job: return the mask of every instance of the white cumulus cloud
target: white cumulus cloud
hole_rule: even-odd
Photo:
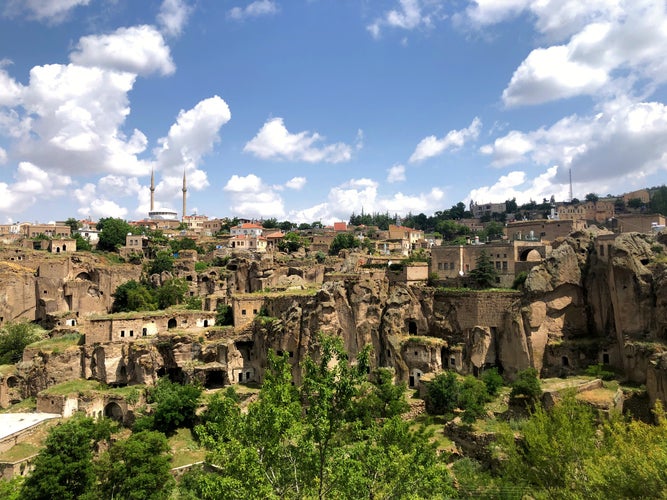
[[[234,174],[228,181],[222,190],[229,196],[228,206],[231,212],[241,217],[254,218],[283,218],[285,215],[284,203],[282,198],[275,189],[263,182],[261,178],[253,174],[245,176],[241,176]]]
[[[48,24],[57,24],[67,19],[69,13],[75,8],[81,6],[87,6],[91,0],[7,0],[2,14],[9,17],[15,17],[25,15],[30,19],[45,22]]]
[[[391,183],[402,182],[406,180],[405,169],[403,165],[398,164],[393,166],[388,169],[387,182]]]
[[[279,10],[278,4],[272,0],[257,0],[252,2],[244,7],[234,7],[228,12],[228,16],[233,19],[237,20],[274,14],[278,12]]]
[[[400,29],[408,31],[431,26],[436,18],[440,18],[441,2],[436,0],[399,0],[396,5],[396,8],[391,9],[376,19],[366,27],[370,34],[375,38],[379,38],[384,28]]]
[[[451,130],[443,137],[439,139],[432,135],[422,139],[409,159],[410,163],[418,162],[441,154],[447,150],[453,150],[461,148],[466,142],[477,138],[482,124],[480,119],[475,117],[468,128],[457,130]]]
[[[295,177],[291,179],[285,184],[285,187],[290,188],[288,189],[300,190],[304,187],[307,181],[305,177]]]
[[[166,44],[162,35],[154,26],[145,25],[117,29],[114,33],[106,35],[91,35],[80,38],[75,51],[70,54],[70,60],[74,63],[79,65],[127,72],[144,76],[156,72],[166,76],[175,72],[175,66],[172,60],[169,48]]]
[[[180,35],[187,21],[192,9],[184,0],[163,0],[157,19],[159,25],[163,33],[170,36],[176,36]]]
[[[352,155],[352,146],[342,143],[338,143],[320,146],[318,144],[325,139],[317,133],[311,133],[307,131],[291,134],[285,126],[282,118],[272,118],[265,123],[255,137],[244,145],[244,152],[249,152],[262,159],[301,161],[311,163],[325,162],[330,163],[338,163],[350,160]]]

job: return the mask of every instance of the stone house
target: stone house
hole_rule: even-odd
[[[509,240],[532,241],[541,241],[546,243],[553,242],[556,238],[565,237],[575,231],[585,229],[586,225],[583,220],[565,219],[542,219],[540,220],[518,221],[507,224],[505,230],[506,235]]]
[[[587,202],[571,204],[562,203],[557,205],[558,217],[561,220],[569,220],[585,222],[591,222],[599,224],[603,224],[609,219],[613,217],[615,213],[614,200],[599,200],[595,202]]]
[[[513,240],[508,242],[503,241],[472,245],[457,245],[432,247],[431,254],[430,272],[437,274],[440,279],[456,279],[465,277],[475,267],[481,253],[485,252],[495,267],[498,275],[497,284],[503,287],[510,287],[519,272],[527,271],[546,257],[551,248],[539,242]]]
[[[612,229],[621,233],[634,232],[649,234],[656,232],[665,227],[666,220],[665,216],[658,214],[648,214],[638,213],[636,214],[620,214],[612,219]]]
[[[496,213],[501,214],[506,212],[506,202],[496,203],[477,204],[471,202],[470,206],[470,210],[472,213],[474,218],[478,219],[484,216],[490,216]]]
[[[389,225],[388,231],[390,240],[396,240],[401,239],[407,241],[410,249],[414,249],[419,241],[424,240],[424,233],[422,230],[418,230],[406,227],[394,225]]]
[[[262,236],[264,230],[262,226],[258,224],[254,223],[244,223],[230,228],[230,233],[232,237],[237,236],[251,236],[258,237]]]
[[[195,330],[202,330],[215,324],[216,313],[208,311],[180,310],[168,311],[123,313],[87,318],[85,333],[85,345],[102,344],[109,342],[131,342],[144,338],[152,338],[161,333],[174,329],[189,331]]]
[[[261,295],[234,295],[231,299],[234,325],[240,327],[253,321],[265,304],[265,297]]]
[[[43,234],[52,238],[67,238],[71,237],[71,229],[68,225],[50,224],[36,224],[24,223],[19,226],[25,238],[33,238],[41,234]]]
[[[71,253],[76,252],[76,240],[69,238],[64,239],[51,239],[49,242],[49,252],[54,253]]]
[[[245,235],[236,235],[231,237],[229,241],[231,248],[243,250],[247,250],[257,252],[266,252],[267,248],[267,239],[262,236],[258,236],[254,234],[249,234]]]

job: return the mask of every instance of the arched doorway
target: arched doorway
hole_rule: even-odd
[[[167,325],[168,329],[171,329],[176,328],[177,324],[177,322],[176,318],[172,318],[168,320],[168,324]]]
[[[122,422],[124,417],[122,409],[118,403],[112,401],[107,404],[104,409],[104,413],[105,417],[109,418],[118,422]]]

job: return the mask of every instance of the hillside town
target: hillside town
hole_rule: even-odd
[[[272,356],[284,357],[295,385],[306,383],[305,363],[321,351],[321,334],[340,339],[351,360],[360,363],[371,346],[368,370],[390,369],[392,381],[416,392],[406,415],[421,415],[433,381],[450,372],[462,377],[480,377],[491,369],[510,384],[531,368],[543,381],[572,379],[579,398],[604,411],[624,411],[644,419],[656,401],[667,401],[667,372],[662,345],[667,331],[662,276],[666,239],[663,201],[667,190],[664,186],[605,198],[589,193],[584,201],[558,202],[551,200],[519,206],[515,202],[457,205],[432,215],[351,214],[349,222],[294,224],[288,221],[216,218],[154,208],[151,188],[151,211],[142,220],[101,219],[0,225],[1,326],[8,328],[26,321],[45,331],[37,341],[27,344],[16,361],[0,366],[0,406],[6,410],[6,433],[0,437],[0,469],[5,479],[29,477],[40,446],[33,439],[56,420],[82,415],[96,419],[106,417],[130,428],[151,413],[150,391],[164,379],[180,384],[195,384],[211,394],[230,387],[259,391],[271,368]],[[576,378],[596,365],[616,374],[621,380],[646,387],[641,395],[605,385],[597,378]],[[466,428],[448,425],[444,432],[453,443],[448,452],[483,454]],[[540,391],[543,402],[558,399],[565,386],[552,383]],[[186,184],[183,180],[183,212],[186,213]],[[20,445],[31,451],[18,454]]]

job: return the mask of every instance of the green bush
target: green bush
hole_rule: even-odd
[[[542,392],[540,380],[538,378],[538,374],[536,368],[528,368],[519,372],[516,380],[512,383],[510,396],[511,398],[524,397],[531,401],[536,401],[541,396]]]
[[[585,371],[587,375],[602,379],[603,380],[611,380],[615,378],[615,373],[612,371],[605,368],[605,365],[600,363],[588,366]]]
[[[490,396],[496,396],[503,385],[503,378],[499,374],[497,368],[493,368],[486,370],[482,373],[481,380],[483,381]]]

